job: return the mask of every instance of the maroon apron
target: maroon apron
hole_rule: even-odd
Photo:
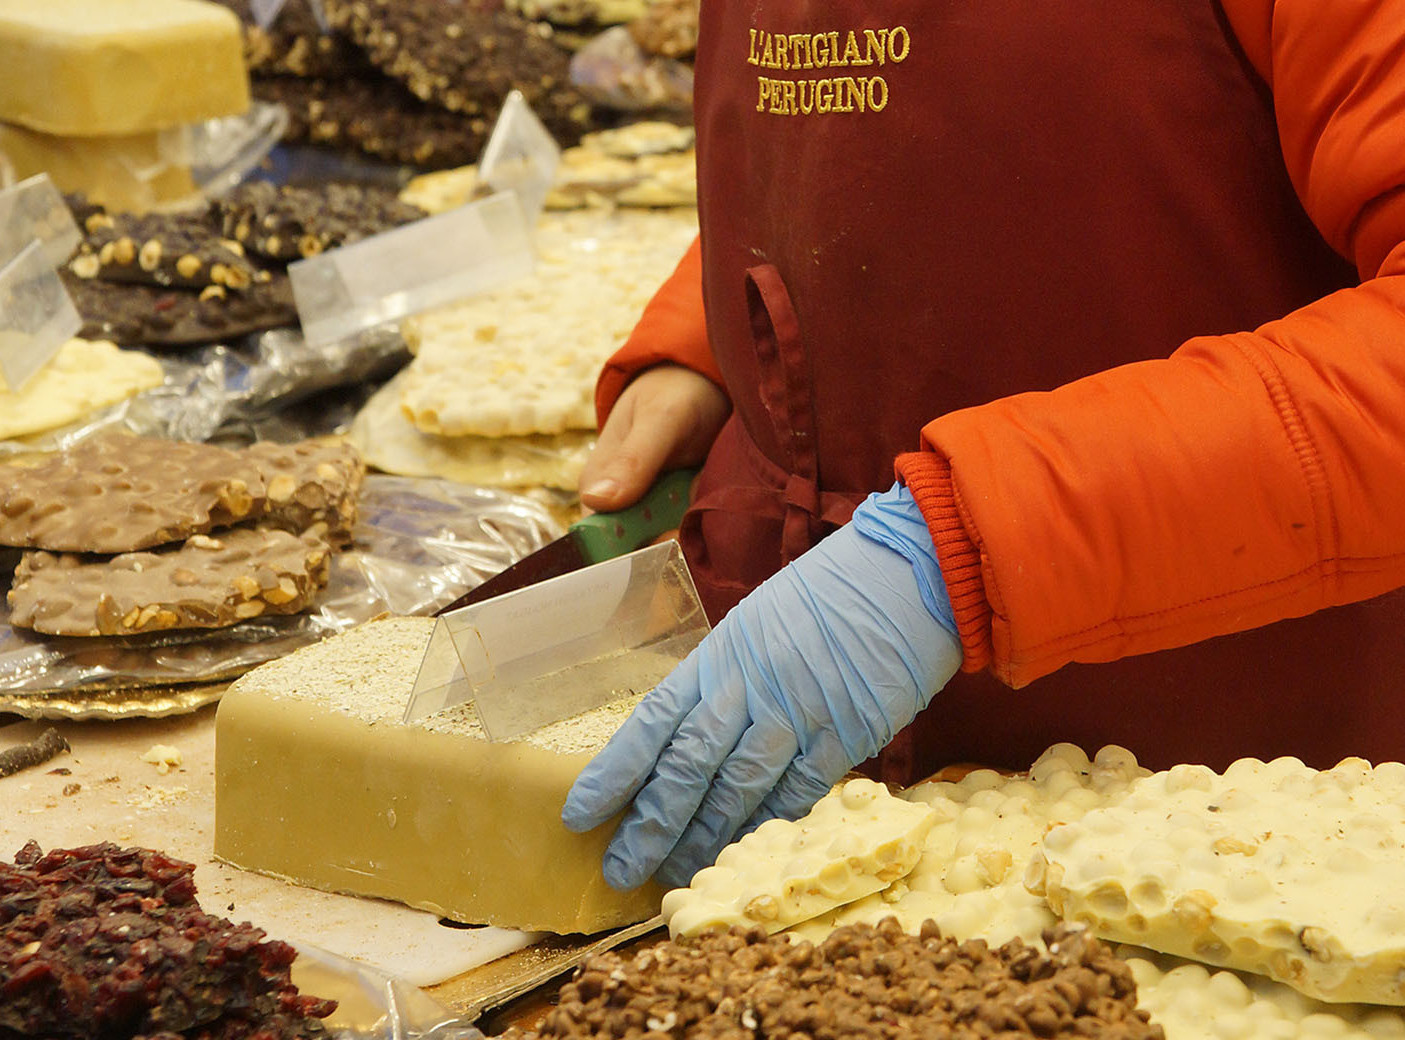
[[[681,538],[712,618],[843,522],[868,492],[891,485],[894,455],[917,447],[919,429],[934,416],[1020,391],[1046,389],[1118,364],[1167,355],[1191,336],[1247,330],[1356,280],[1353,270],[1324,244],[1294,196],[1279,152],[1270,97],[1212,0],[875,0],[703,0],[696,97],[705,302],[711,341],[735,407],[705,466]],[[1405,698],[1405,597],[1398,595],[1110,666],[1069,667],[1016,692],[985,675],[959,675],[874,765],[886,777],[907,782],[953,760],[1026,767],[1049,743],[1124,744],[1150,765],[1293,754],[1323,765],[1349,754],[1398,759]]]

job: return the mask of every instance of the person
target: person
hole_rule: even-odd
[[[1099,0],[1089,3],[703,0],[696,74],[700,237],[599,379],[601,432],[580,489],[590,508],[616,509],[635,499],[666,468],[703,463],[680,537],[715,630],[642,704],[575,782],[562,813],[567,827],[587,830],[623,813],[604,859],[611,885],[682,884],[736,835],[773,816],[799,816],[851,767],[906,784],[956,761],[1024,769],[1050,743],[1127,746],[1148,766],[1292,755],[1323,768],[1346,756],[1399,759],[1405,737],[1405,0]]]

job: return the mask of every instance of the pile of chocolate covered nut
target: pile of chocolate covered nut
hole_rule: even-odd
[[[306,611],[328,579],[332,551],[350,546],[364,467],[356,451],[343,442],[259,443],[238,451],[202,444],[109,434],[92,437],[31,467],[12,463],[0,468],[0,544],[24,549],[8,597],[12,625],[52,635],[76,636],[125,635],[180,628],[220,628],[265,615]]]
[[[1160,1040],[1164,1033],[1137,1007],[1131,970],[1089,933],[1061,925],[1045,933],[1047,953],[1016,939],[993,950],[980,940],[959,942],[942,937],[930,921],[918,935],[907,934],[891,917],[877,926],[855,925],[839,929],[818,945],[740,927],[658,944],[631,956],[611,952],[591,957],[561,990],[559,1002],[535,1032],[508,1031],[513,1040],[574,1037],[805,1038],[813,1040],[927,1038],[1100,1037],[1109,1040]]]

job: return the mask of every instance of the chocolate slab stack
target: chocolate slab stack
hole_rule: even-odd
[[[277,188],[263,181],[239,185],[227,197],[191,212],[134,214],[109,212],[76,196],[67,201],[85,237],[60,274],[84,322],[83,335],[128,345],[191,346],[228,340],[253,331],[294,324],[298,318],[285,263],[423,217],[422,211],[398,201],[390,190],[368,186],[329,184],[311,188]],[[281,233],[287,245],[273,251],[264,247]],[[289,239],[290,223],[297,229]]]
[[[349,545],[364,468],[353,448],[338,442],[306,442],[289,446],[261,444],[242,450],[110,433],[89,439],[34,466],[0,466],[0,544],[24,549],[8,596],[12,625],[56,636],[127,635],[178,628],[223,628],[251,618],[305,611],[328,580],[331,552]]]
[[[518,88],[564,147],[598,124],[587,102],[569,83],[569,53],[550,24],[521,16],[490,0],[323,0],[330,31],[323,32],[302,0],[289,0],[270,27],[257,25],[247,0],[219,0],[238,14],[245,25],[245,49],[255,98],[284,104],[292,118],[284,140],[322,145],[424,169],[442,169],[476,161],[508,92]]]

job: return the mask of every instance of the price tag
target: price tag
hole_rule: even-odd
[[[534,225],[541,213],[560,161],[561,151],[553,137],[531,108],[520,91],[514,90],[509,93],[480,159],[478,176],[495,192],[515,191],[529,223]]]
[[[21,390],[26,382],[50,361],[61,345],[78,333],[82,323],[41,243],[35,239],[0,269],[0,384],[0,389]]]
[[[408,224],[289,265],[289,274],[303,334],[310,345],[338,342],[366,329],[461,299],[530,273],[536,264],[529,233],[520,205],[512,193],[502,193],[469,203],[454,210]]]
[[[82,235],[61,195],[46,173],[41,173],[0,191],[0,264],[16,257],[36,239],[40,242],[43,257],[50,267],[56,268],[66,262],[82,239]]]

